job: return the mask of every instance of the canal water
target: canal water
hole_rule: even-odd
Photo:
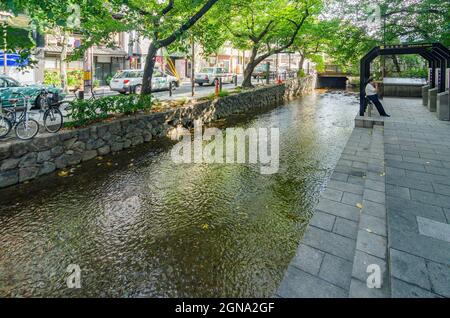
[[[220,127],[280,127],[280,168],[277,174],[262,175],[258,164],[174,164],[169,153],[174,144],[169,141],[157,141],[123,152],[84,163],[64,176],[53,175],[0,191],[0,296],[37,296],[160,297],[264,297],[273,295],[295,251],[321,192],[327,182],[351,132],[358,104],[355,96],[337,92],[318,92],[262,113],[238,116],[216,124]],[[67,288],[67,278],[72,272],[66,271],[71,264],[79,265],[81,288]]]

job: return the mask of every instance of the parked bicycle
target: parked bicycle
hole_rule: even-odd
[[[8,101],[13,107],[3,108],[0,101],[0,139],[8,135],[10,131],[14,128],[17,138],[24,140],[28,140],[34,138],[37,134],[39,130],[39,125],[37,121],[29,117],[30,111],[32,105],[30,102],[30,96],[26,96],[19,92],[13,92],[10,97],[17,96],[22,98],[24,107],[22,111],[19,116],[17,110],[17,104],[20,98],[10,98]]]
[[[74,96],[75,97],[71,100],[63,100],[63,101],[59,103],[59,109],[63,109],[65,111],[70,111],[72,106],[73,101],[79,100],[83,100],[85,98],[80,98],[80,95],[78,94],[80,89],[80,87],[76,87],[74,88],[69,90]],[[96,94],[92,88],[91,91],[91,96],[87,99],[84,100],[90,101],[95,100],[99,98]]]
[[[58,102],[58,97],[52,96],[50,98],[50,94],[46,88],[41,90],[39,101],[40,99],[40,112],[44,112],[43,119],[44,126],[47,132],[54,133],[58,132],[62,128],[64,123],[63,120],[63,115],[60,109],[61,103]]]

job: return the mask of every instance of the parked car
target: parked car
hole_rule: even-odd
[[[141,93],[143,78],[144,70],[124,70],[115,74],[111,80],[109,86],[112,91],[116,91],[123,94],[127,93],[131,91],[137,94]],[[159,70],[155,69],[153,73],[152,80],[152,90],[168,90],[170,87],[170,83],[172,83],[172,88],[174,89],[180,85],[179,80],[175,77],[162,72]]]
[[[26,96],[30,96],[30,103],[32,104],[32,108],[40,109],[42,104],[42,99],[41,95],[42,89],[46,88],[52,99],[50,102],[55,103],[62,101],[65,96],[62,89],[53,86],[33,84],[34,85],[24,85],[12,78],[8,76],[4,75],[0,75],[0,95],[2,107],[13,107],[9,101],[10,98],[15,98],[19,99],[16,105],[18,107],[24,106],[24,102],[20,95],[15,95],[12,93],[16,92]]]
[[[266,78],[267,72],[267,64],[263,63],[256,66],[252,74],[252,77],[255,79],[259,77],[260,78]],[[274,77],[274,76],[276,72],[275,67],[274,69],[271,65],[270,67],[270,72],[269,70],[270,77]]]
[[[196,83],[201,86],[205,85],[214,85],[216,81],[220,78],[222,79],[222,83],[234,83],[235,78],[237,74],[231,73],[229,73],[226,69],[219,67],[206,67],[208,68],[203,68],[200,72],[195,75],[195,83]]]

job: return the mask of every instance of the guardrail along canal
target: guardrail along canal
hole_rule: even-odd
[[[87,162],[69,172],[65,177],[53,175],[0,191],[0,296],[27,296],[198,297],[258,297],[271,296],[277,287],[311,216],[320,192],[326,183],[352,130],[354,116],[358,106],[356,97],[341,93],[327,93],[307,96],[261,114],[236,116],[219,125],[230,127],[280,127],[280,168],[277,174],[261,175],[259,164],[174,164],[170,154],[173,142],[158,141],[110,156]],[[68,288],[67,281],[69,264],[79,265],[81,288]]]

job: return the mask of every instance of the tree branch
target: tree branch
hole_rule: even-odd
[[[161,47],[165,47],[169,45],[175,41],[179,35],[186,31],[187,30],[191,27],[201,18],[205,15],[208,11],[218,0],[208,0],[194,15],[177,30],[172,33],[171,35],[164,39],[159,41],[158,46]]]

